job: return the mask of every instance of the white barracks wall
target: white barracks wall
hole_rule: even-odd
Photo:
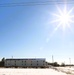
[[[45,59],[6,59],[5,62],[5,67],[45,67],[46,66],[46,62]]]

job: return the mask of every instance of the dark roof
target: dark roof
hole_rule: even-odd
[[[5,59],[8,60],[45,60],[45,58],[22,58],[24,59],[18,58],[13,58],[9,59]]]

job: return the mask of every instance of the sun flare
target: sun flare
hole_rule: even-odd
[[[67,28],[71,28],[71,23],[73,23],[72,17],[73,19],[74,15],[71,14],[73,10],[73,7],[71,10],[67,11],[66,5],[62,11],[58,6],[57,8],[58,10],[58,14],[53,13],[52,15],[57,18],[54,18],[56,19],[52,21],[53,23],[57,22],[58,24],[56,28],[54,29],[58,29],[60,27],[64,30]]]

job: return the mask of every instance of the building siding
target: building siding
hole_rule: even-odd
[[[5,67],[46,67],[47,65],[45,59],[6,59],[5,62]]]

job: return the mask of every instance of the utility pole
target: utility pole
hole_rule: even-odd
[[[52,63],[54,63],[54,58],[52,54]]]
[[[12,58],[13,60],[13,55]]]
[[[70,68],[71,66],[71,58],[69,58]]]

